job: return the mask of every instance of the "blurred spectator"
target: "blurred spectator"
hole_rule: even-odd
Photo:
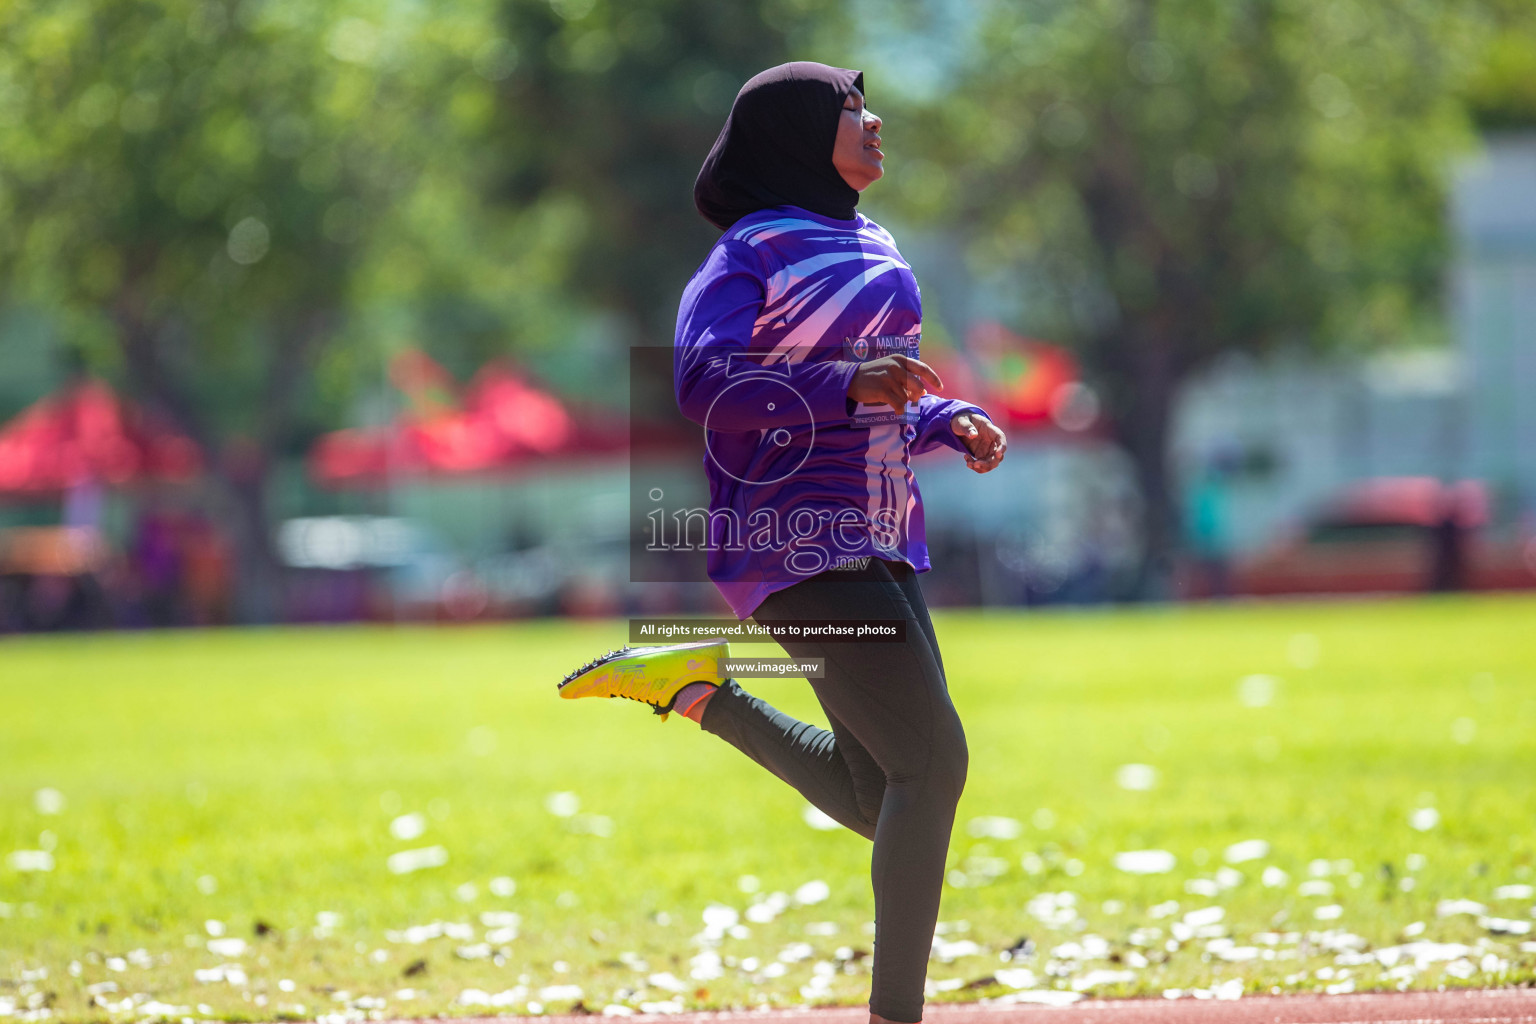
[[[1186,537],[1195,577],[1195,593],[1202,596],[1225,597],[1232,594],[1230,563],[1232,543],[1230,519],[1230,483],[1229,460],[1219,455],[1213,455],[1205,460],[1188,494],[1186,522]]]
[[[139,516],[128,554],[131,575],[135,578],[139,609],[144,624],[154,628],[183,624],[186,620],[182,589],[183,556],[178,543],[179,517],[171,508],[153,500]]]

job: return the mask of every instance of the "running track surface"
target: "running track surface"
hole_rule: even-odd
[[[1023,1004],[931,1004],[926,1009],[924,1024],[1209,1024],[1440,1024],[1536,1024],[1536,989],[1358,994],[1321,996],[1246,997],[1238,1000],[1144,1000],[1084,1001],[1063,1008]],[[867,1008],[845,1008],[627,1016],[613,1019],[613,1024],[859,1024],[868,1022]],[[532,1024],[596,1024],[605,1018],[589,1015],[525,1018]],[[487,1018],[497,1024],[511,1024],[512,1018]],[[454,1024],[472,1024],[460,1017]]]

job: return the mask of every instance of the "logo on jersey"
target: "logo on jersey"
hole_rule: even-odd
[[[871,358],[881,358],[895,354],[907,355],[914,358],[918,356],[921,335],[875,335],[846,339],[844,349],[846,358],[861,362]]]

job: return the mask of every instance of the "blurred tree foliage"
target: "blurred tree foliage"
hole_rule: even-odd
[[[1465,89],[1466,102],[1477,126],[1485,131],[1536,130],[1536,5],[1526,0],[1491,0],[1488,17],[1495,30]]]
[[[1457,92],[1481,41],[1478,7],[1426,1],[1390,4],[1343,0],[1012,0],[991,6],[978,40],[980,49],[949,95],[919,118],[930,162],[917,169],[923,184],[912,200],[973,237],[977,265],[1015,265],[1032,298],[1029,331],[1071,342],[1083,356],[1120,439],[1133,457],[1146,506],[1147,558],[1139,590],[1156,593],[1181,532],[1168,452],[1170,408],[1181,383],[1219,353],[1280,344],[1360,344],[1409,338],[1436,320],[1445,247],[1443,203],[1451,153],[1471,142]]]
[[[516,41],[515,69],[500,86],[496,139],[499,163],[495,199],[517,206],[559,195],[575,202],[583,210],[572,290],[619,316],[628,341],[670,345],[681,290],[720,233],[697,214],[690,198],[695,177],[741,85],[760,70],[791,59],[816,59],[817,38],[835,37],[843,24],[838,3],[788,0],[724,3],[706,0],[502,0],[501,24],[506,38]]]
[[[417,324],[396,312],[457,289],[461,306],[498,305],[503,323],[537,287],[518,272],[561,261],[538,257],[551,247],[512,232],[501,245],[486,231],[469,143],[489,120],[496,55],[486,51],[488,12],[464,4],[444,13],[395,4],[384,17],[370,5],[264,0],[61,0],[0,8],[0,274],[6,303],[45,310],[89,365],[125,381],[138,398],[164,409],[203,449],[223,487],[249,593],[261,604],[270,597],[273,566],[264,519],[269,456],[294,447],[303,427],[343,400],[358,372],[377,380],[376,363],[336,343],[386,329],[407,335]],[[367,319],[348,316],[359,305],[381,311]],[[541,275],[545,282],[564,276],[558,267]]]

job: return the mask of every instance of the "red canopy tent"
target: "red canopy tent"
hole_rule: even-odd
[[[584,429],[557,398],[535,386],[506,362],[494,362],[481,369],[458,400],[451,376],[424,353],[413,351],[398,357],[391,366],[391,379],[408,397],[411,408],[395,422],[386,426],[335,431],[319,438],[308,458],[309,470],[315,481],[328,486],[374,486],[400,476],[448,475],[505,469],[564,454],[617,450],[623,445],[622,431]]]
[[[199,451],[192,441],[139,408],[119,398],[106,383],[87,378],[33,404],[0,429],[0,494],[33,497],[55,496],[87,484],[123,485],[144,477],[177,480],[193,477],[203,469]]]

